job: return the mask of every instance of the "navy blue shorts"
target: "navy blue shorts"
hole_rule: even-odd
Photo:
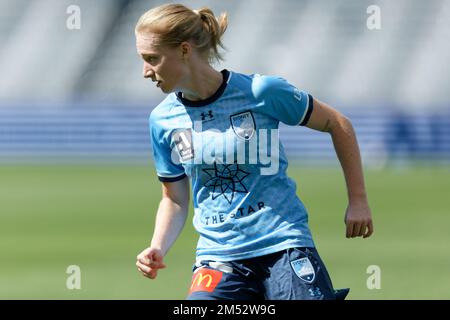
[[[279,252],[259,257],[228,262],[203,261],[194,265],[191,285],[187,299],[192,300],[315,300],[319,299],[336,300],[343,300],[350,289],[334,290],[328,273],[315,248],[300,247],[287,249]]]

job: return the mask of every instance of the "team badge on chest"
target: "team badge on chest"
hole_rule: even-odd
[[[246,140],[250,140],[254,134],[256,129],[255,128],[255,122],[251,111],[244,112],[233,115],[230,116],[231,125],[236,135],[241,138]]]

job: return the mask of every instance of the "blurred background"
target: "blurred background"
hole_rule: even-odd
[[[148,127],[148,115],[165,96],[151,82],[142,78],[142,62],[136,52],[134,30],[138,18],[150,8],[171,1],[129,0],[0,0],[0,299],[184,299],[188,290],[197,237],[191,225],[192,209],[182,235],[166,257],[167,267],[154,282],[140,276],[134,265],[136,255],[150,243],[161,187],[154,173]],[[346,239],[343,219],[347,203],[345,182],[329,135],[304,128],[281,126],[281,138],[291,163],[289,171],[297,183],[299,195],[309,209],[311,230],[336,287],[351,287],[349,299],[450,299],[450,198],[450,0],[367,1],[363,0],[242,0],[177,1],[195,9],[208,5],[217,15],[226,10],[229,16],[229,26],[224,38],[225,62],[215,66],[238,72],[278,75],[337,109],[351,119],[358,137],[365,170],[366,184],[375,225],[375,234],[369,239]],[[82,288],[70,290],[67,286],[70,265],[80,266]],[[379,266],[381,273],[381,288],[369,289],[370,266]]]

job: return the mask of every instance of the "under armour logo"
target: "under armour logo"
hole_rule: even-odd
[[[209,109],[208,113],[202,112],[201,115],[201,120],[204,121],[209,121],[214,119],[214,117],[211,109],[210,111]],[[208,119],[208,120],[205,119],[209,118]]]

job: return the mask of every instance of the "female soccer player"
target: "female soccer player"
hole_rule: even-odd
[[[189,178],[192,186],[194,211],[193,223],[199,234],[192,280],[187,299],[343,299],[349,290],[334,290],[327,271],[316,250],[308,225],[308,214],[303,204],[296,194],[296,184],[286,174],[287,160],[278,136],[278,123],[304,126],[330,134],[346,180],[349,201],[345,217],[346,237],[369,237],[373,231],[371,213],[367,199],[358,144],[350,121],[339,112],[279,77],[254,74],[248,75],[228,70],[216,71],[211,65],[212,61],[222,58],[218,50],[227,25],[226,13],[217,18],[210,9],[191,10],[180,4],[170,4],[157,7],[147,12],[139,19],[135,31],[138,54],[144,59],[143,76],[152,80],[168,96],[150,114],[150,127],[154,159],[158,177],[162,184],[162,197],[156,217],[156,223],[151,245],[137,256],[137,268],[145,276],[154,280],[159,269],[165,268],[163,259],[183,228],[188,212],[190,192]]]

